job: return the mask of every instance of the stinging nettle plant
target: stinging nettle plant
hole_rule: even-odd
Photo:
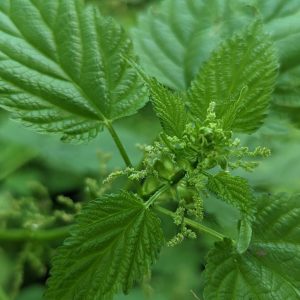
[[[11,113],[13,118],[42,132],[59,134],[65,142],[91,140],[104,128],[109,131],[126,165],[124,170],[110,174],[104,182],[110,182],[119,176],[126,176],[129,182],[123,190],[87,202],[76,218],[69,235],[55,253],[45,295],[46,299],[110,299],[121,290],[125,293],[146,274],[158,258],[163,246],[175,246],[187,239],[196,239],[207,233],[218,241],[207,255],[203,299],[300,299],[300,251],[299,200],[298,196],[256,194],[244,178],[234,174],[235,169],[254,170],[259,158],[269,156],[270,151],[264,147],[248,148],[241,145],[236,133],[254,133],[262,124],[266,116],[277,78],[279,65],[277,51],[271,37],[265,31],[262,18],[259,14],[237,32],[218,43],[197,72],[187,69],[185,79],[181,80],[177,69],[156,76],[154,66],[148,73],[142,54],[138,63],[131,41],[123,29],[111,18],[102,16],[97,8],[80,0],[1,0],[0,5],[0,106]],[[163,129],[152,145],[143,146],[144,158],[140,165],[134,166],[114,128],[113,121],[134,114],[146,104],[149,98]],[[234,239],[205,225],[204,203],[212,195],[239,209],[238,238]],[[178,233],[166,241],[160,219],[164,215],[172,217]],[[165,45],[165,53],[172,57],[169,45]],[[139,50],[143,42],[143,37],[135,43]],[[176,204],[176,209],[169,209],[169,203]],[[178,38],[186,39],[182,31]],[[143,34],[143,28],[134,35]],[[194,1],[187,1],[192,7]]]

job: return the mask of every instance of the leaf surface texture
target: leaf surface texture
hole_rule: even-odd
[[[90,139],[96,136],[104,123],[110,121],[133,114],[144,105],[147,99],[145,89],[137,74],[121,56],[126,53],[129,58],[132,54],[132,45],[122,29],[110,18],[103,17],[96,8],[91,5],[84,5],[84,1],[78,0],[2,0],[0,6],[0,106],[12,112],[14,118],[19,119],[29,126],[33,126],[40,131],[52,132],[62,134],[64,139],[75,139],[79,140]]]
[[[123,191],[121,194],[109,195],[97,200],[90,202],[79,216],[70,237],[67,239],[54,258],[51,276],[48,282],[48,289],[45,297],[52,300],[59,299],[112,299],[113,295],[121,289],[126,293],[136,280],[140,280],[157,257],[164,240],[159,219],[150,210],[146,208],[142,201],[132,194]]]
[[[150,79],[148,83],[150,89],[152,102],[157,115],[159,118],[162,126],[164,130],[168,135],[173,136],[181,137],[185,129],[188,119],[188,117],[185,106],[182,100],[181,95],[177,92],[173,92],[159,83],[155,79]]]
[[[259,128],[266,114],[272,92],[274,88],[276,79],[277,59],[273,45],[269,38],[262,30],[262,26],[259,22],[255,22],[245,30],[235,35],[230,39],[226,41],[212,54],[210,58],[203,66],[188,92],[188,99],[191,109],[193,115],[203,121],[205,120],[208,107],[211,101],[216,102],[216,114],[218,118],[223,119],[223,125],[225,129],[233,130],[241,132],[252,132]]]
[[[250,217],[254,215],[255,209],[255,204],[252,192],[247,180],[241,177],[237,176],[233,176],[226,172],[221,172],[215,175],[209,175],[207,185],[208,190],[215,194],[219,198],[224,201],[234,206],[239,209],[241,213]]]
[[[300,221],[299,223],[300,216],[299,195],[289,198],[283,195],[267,197],[259,201],[257,218],[253,225],[253,236],[249,249],[243,254],[238,254],[235,248],[230,240],[225,240],[216,244],[215,248],[208,254],[208,262],[206,270],[206,287],[204,291],[204,298],[207,300],[229,300],[252,299],[263,300],[286,299],[297,300],[300,296]]]
[[[298,0],[268,0],[264,1],[256,0],[212,0],[208,1],[202,0],[197,1],[191,0],[165,0],[159,5],[140,17],[139,21],[133,32],[136,49],[146,72],[157,78],[163,83],[174,89],[180,90],[188,88],[190,84],[203,64],[207,60],[214,49],[224,40],[230,37],[236,32],[247,25],[259,16],[261,16],[267,32],[271,34],[279,54],[281,67],[278,82],[275,90],[274,103],[283,108],[294,108],[300,106],[300,58],[299,54],[300,48],[300,4]]]

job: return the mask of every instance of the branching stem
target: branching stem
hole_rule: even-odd
[[[184,218],[184,223],[188,225],[201,232],[204,232],[218,239],[223,240],[226,236],[214,230],[195,221],[188,218]],[[176,213],[173,212],[160,206],[154,206],[154,209],[159,212],[165,215],[169,216],[173,218],[176,217]]]
[[[127,167],[131,168],[132,166],[132,164],[128,155],[117,133],[111,123],[112,122],[107,121],[106,120],[105,125],[110,133],[121,155]]]
[[[49,229],[40,229],[36,230],[22,229],[4,229],[0,230],[0,241],[3,242],[3,241],[8,242],[17,242],[34,241],[45,242],[57,240],[61,240],[67,237],[69,233],[71,226],[64,226],[64,227]]]

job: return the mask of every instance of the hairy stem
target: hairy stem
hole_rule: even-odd
[[[126,151],[118,135],[112,125],[108,120],[105,124],[111,135],[122,157],[127,167],[132,167],[132,164]]]
[[[201,232],[207,233],[208,234],[218,239],[222,240],[226,237],[224,235],[214,230],[195,221],[188,218],[184,218],[184,223],[188,225]],[[173,212],[160,206],[154,206],[155,210],[165,215],[169,216],[173,218],[177,215]]]
[[[56,240],[61,240],[67,237],[69,233],[71,226],[65,226],[65,227],[50,229],[40,229],[36,230],[22,229],[1,229],[0,232],[0,241],[3,242],[3,241],[8,242],[16,242],[35,241],[44,242]]]

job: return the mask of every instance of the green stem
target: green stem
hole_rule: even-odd
[[[46,242],[56,240],[60,240],[66,238],[69,234],[69,233],[71,226],[65,226],[65,227],[50,229],[40,229],[36,230],[22,229],[6,229],[8,230],[2,229],[0,231],[0,241],[11,242],[20,242],[33,241]]]
[[[170,185],[168,184],[166,184],[162,186],[148,199],[148,200],[145,204],[146,208],[149,208],[162,194],[170,188]]]
[[[178,183],[185,177],[186,173],[187,172],[183,170],[179,170],[178,172],[173,175],[169,181],[169,183],[165,183],[161,185],[156,189],[150,193],[146,195],[143,196],[143,198],[147,200],[148,199],[155,195],[157,192],[166,186],[169,188],[174,186]]]
[[[111,135],[122,157],[127,167],[131,168],[132,166],[132,164],[126,151],[118,135],[112,125],[108,120],[105,124]]]
[[[195,221],[188,218],[184,218],[184,223],[188,225],[201,232],[204,232],[218,239],[222,240],[226,237],[224,235],[214,230]],[[172,217],[172,218],[176,217],[176,213],[173,212],[160,206],[156,206],[153,208],[159,212],[168,216]]]

